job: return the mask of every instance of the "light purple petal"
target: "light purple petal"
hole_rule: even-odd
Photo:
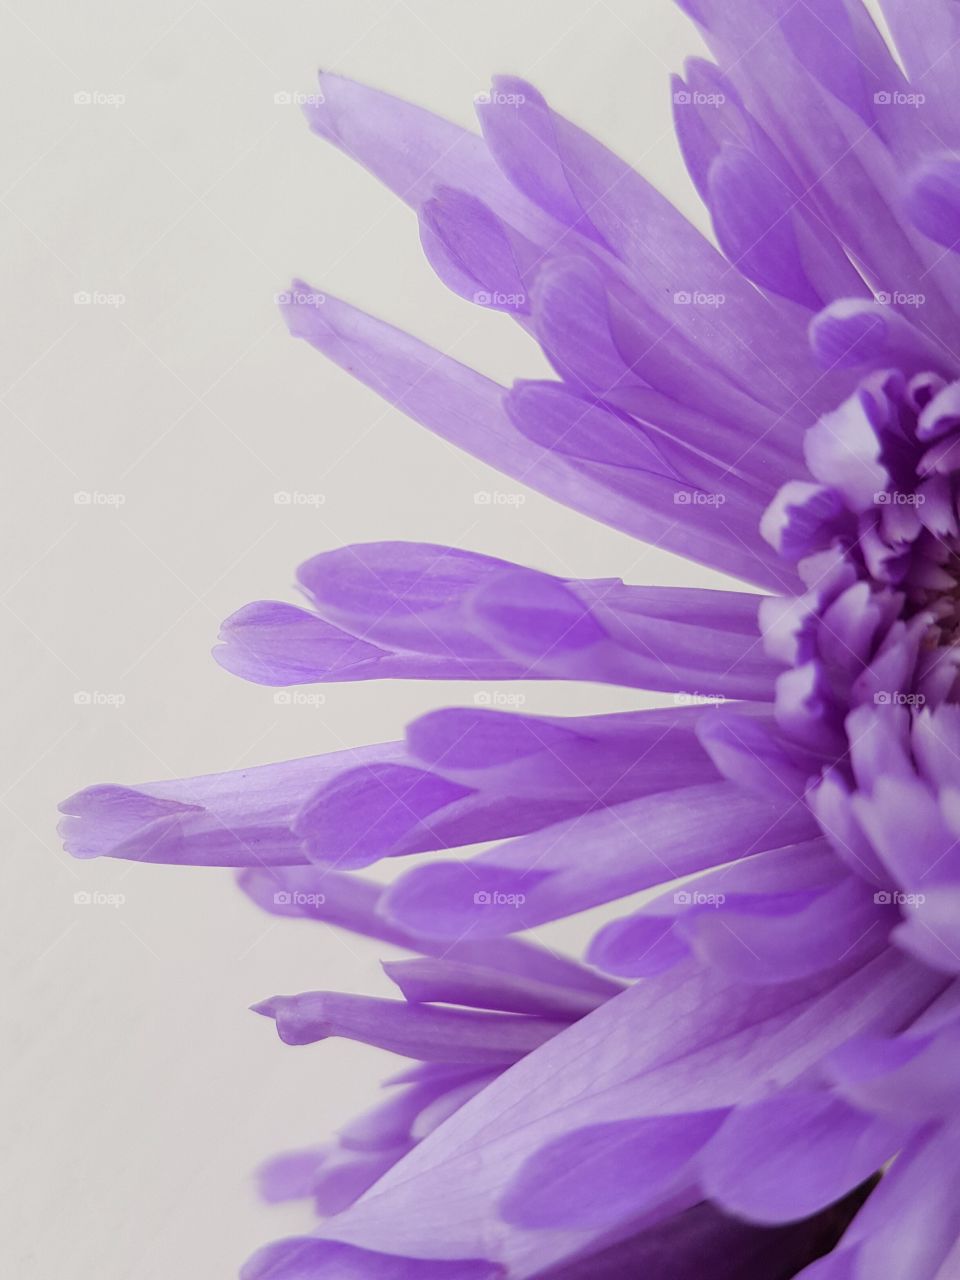
[[[241,1274],[241,1280],[496,1280],[507,1275],[502,1267],[482,1260],[459,1258],[451,1262],[437,1261],[383,1254],[345,1244],[305,1236],[292,1238],[268,1245],[247,1262]]]
[[[508,1065],[563,1029],[565,1023],[544,1019],[457,1009],[439,1009],[370,997],[345,995],[332,992],[311,992],[289,997],[275,996],[254,1006],[255,1011],[275,1019],[281,1039],[291,1045],[306,1045],[334,1036],[356,1040],[423,1061],[461,1063],[481,1066]]]
[[[860,1112],[826,1091],[784,1091],[776,1096],[735,1110],[700,1156],[705,1192],[726,1210],[749,1221],[771,1224],[807,1217],[839,1199],[867,1179],[899,1150],[907,1128]]]
[[[799,805],[785,813],[771,803],[750,797],[725,784],[686,788],[624,804],[505,844],[466,862],[435,864],[411,870],[388,890],[383,907],[389,918],[415,930],[455,938],[468,929],[473,937],[495,936],[527,928],[738,857],[795,843],[815,834],[815,826]],[[582,856],[586,846],[593,850],[589,860]]]

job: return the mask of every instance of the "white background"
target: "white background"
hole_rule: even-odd
[[[557,107],[600,135],[702,220],[672,141],[667,73],[700,45],[692,28],[666,0],[317,0],[313,3],[9,0],[0,11],[3,110],[10,129],[0,174],[5,271],[0,410],[6,444],[3,587],[8,758],[3,777],[3,951],[11,1017],[5,1039],[1,1247],[17,1280],[226,1280],[259,1242],[309,1225],[306,1209],[267,1210],[255,1201],[250,1170],[271,1151],[316,1142],[366,1102],[392,1063],[372,1050],[340,1042],[289,1050],[246,1005],[272,993],[308,989],[385,990],[376,947],[304,922],[278,922],[258,912],[234,887],[230,873],[69,860],[55,839],[55,803],[92,781],[129,782],[214,771],[396,737],[408,719],[434,706],[472,698],[469,686],[327,685],[323,707],[276,705],[272,692],[228,677],[208,657],[220,619],[252,598],[289,598],[296,563],[344,542],[389,538],[450,542],[572,576],[622,576],[633,582],[708,584],[720,579],[588,522],[453,452],[284,332],[272,301],[294,272],[407,328],[502,380],[543,375],[543,358],[506,318],[478,310],[445,291],[421,258],[414,216],[351,162],[308,133],[296,107],[275,104],[277,92],[311,91],[317,64],[358,77],[471,125],[473,97],[497,70],[532,77]],[[641,704],[640,697],[602,688],[530,687],[526,709],[581,712]],[[477,506],[475,492],[496,489],[527,494],[523,507]],[[280,490],[323,493],[322,507],[276,506]],[[82,890],[125,895],[122,907],[75,905]],[[122,306],[73,304],[76,292],[125,295]],[[123,506],[76,505],[75,492],[123,495]],[[76,704],[79,692],[123,696],[123,706]],[[74,103],[80,93],[126,96],[122,105]]]

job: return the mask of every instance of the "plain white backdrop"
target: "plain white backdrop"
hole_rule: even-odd
[[[672,140],[668,72],[701,47],[693,29],[668,0],[329,0],[271,5],[250,0],[6,1],[0,11],[4,71],[0,89],[9,130],[0,179],[5,267],[0,408],[6,445],[3,610],[8,755],[3,776],[3,947],[10,1018],[4,1046],[3,1273],[24,1280],[228,1280],[258,1243],[308,1226],[307,1209],[268,1210],[255,1201],[251,1169],[271,1151],[317,1142],[367,1102],[394,1062],[368,1048],[337,1042],[290,1050],[246,1006],[268,994],[326,987],[385,992],[377,947],[304,922],[279,922],[256,911],[224,872],[70,860],[55,838],[56,802],[82,786],[218,771],[400,736],[404,723],[426,709],[473,698],[469,685],[327,685],[323,704],[279,705],[272,692],[229,677],[208,656],[220,620],[249,599],[289,598],[296,563],[344,542],[392,538],[449,542],[572,576],[622,576],[632,582],[720,585],[721,579],[585,520],[449,449],[286,334],[272,301],[294,273],[389,319],[502,380],[543,375],[543,357],[510,321],[449,295],[422,259],[414,216],[353,163],[311,135],[288,96],[311,91],[318,64],[363,79],[471,125],[473,97],[497,70],[531,77],[558,108],[601,136],[704,224]],[[525,710],[579,713],[645,704],[621,690],[528,686]],[[477,505],[476,492],[522,493],[523,505]],[[276,504],[277,491],[324,495],[322,504]],[[579,946],[577,922],[542,936]],[[76,895],[122,895],[121,905],[76,901]]]

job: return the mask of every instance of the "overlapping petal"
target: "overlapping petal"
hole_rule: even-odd
[[[353,930],[415,954],[387,964],[398,1000],[310,990],[259,1003],[291,1045],[343,1035],[412,1059],[382,1102],[327,1145],[286,1154],[262,1173],[268,1199],[309,1197],[327,1220],[320,1232],[270,1245],[247,1264],[245,1280],[657,1277],[848,1280],[950,1280],[960,1265],[956,1053],[960,1045],[960,309],[960,118],[954,89],[958,20],[942,0],[885,0],[895,50],[858,0],[683,0],[717,61],[693,60],[673,82],[675,123],[685,162],[713,221],[714,245],[628,164],[555,111],[527,81],[502,76],[479,102],[480,135],[334,75],[307,112],[312,129],[367,167],[415,210],[429,263],[462,298],[508,315],[538,342],[557,376],[505,387],[329,295],[296,284],[283,309],[291,331],[445,440],[586,515],[761,587],[765,596],[570,579],[450,546],[392,543],[357,545],[314,557],[298,574],[308,607],[261,600],[227,619],[216,656],[231,672],[267,685],[391,678],[588,680],[673,694],[673,708],[572,719],[453,707],[415,720],[404,741],[183,782],[93,787],[66,802],[65,839],[73,854],[242,867],[241,886],[266,911]],[[584,966],[515,935],[657,887],[595,933]],[[413,866],[386,888],[353,872],[391,856],[413,856]],[[421,857],[499,840],[468,859]]]

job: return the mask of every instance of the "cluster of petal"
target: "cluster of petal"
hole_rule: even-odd
[[[480,99],[480,135],[333,75],[307,113],[312,129],[359,161],[414,209],[429,263],[462,298],[504,312],[539,343],[557,377],[506,387],[300,281],[283,304],[289,330],[439,436],[578,511],[743,580],[750,592],[652,588],[565,578],[449,546],[391,543],[351,546],[313,558],[298,573],[307,606],[257,601],[226,620],[216,658],[234,674],[267,685],[375,679],[588,680],[673,695],[666,709],[564,719],[453,707],[415,720],[404,740],[219,776],[87,790],[66,803],[65,838],[73,854],[242,868],[241,885],[265,910],[342,926],[415,954],[385,966],[402,1000],[310,991],[258,1004],[290,1045],[346,1035],[412,1060],[380,1105],[327,1144],[279,1157],[262,1172],[267,1199],[310,1197],[325,1221],[315,1233],[269,1246],[248,1263],[244,1280],[515,1280],[637,1276],[721,1280],[950,1280],[960,1266],[960,674],[960,260],[960,16],[943,0],[884,0],[896,57],[859,0],[685,0],[716,61],[693,60],[673,85],[677,134],[687,168],[712,217],[717,249],[635,171],[511,76]],[[661,892],[598,930],[581,965],[512,935],[660,886]],[[487,844],[482,852],[414,864],[385,890],[356,872],[381,860]]]

